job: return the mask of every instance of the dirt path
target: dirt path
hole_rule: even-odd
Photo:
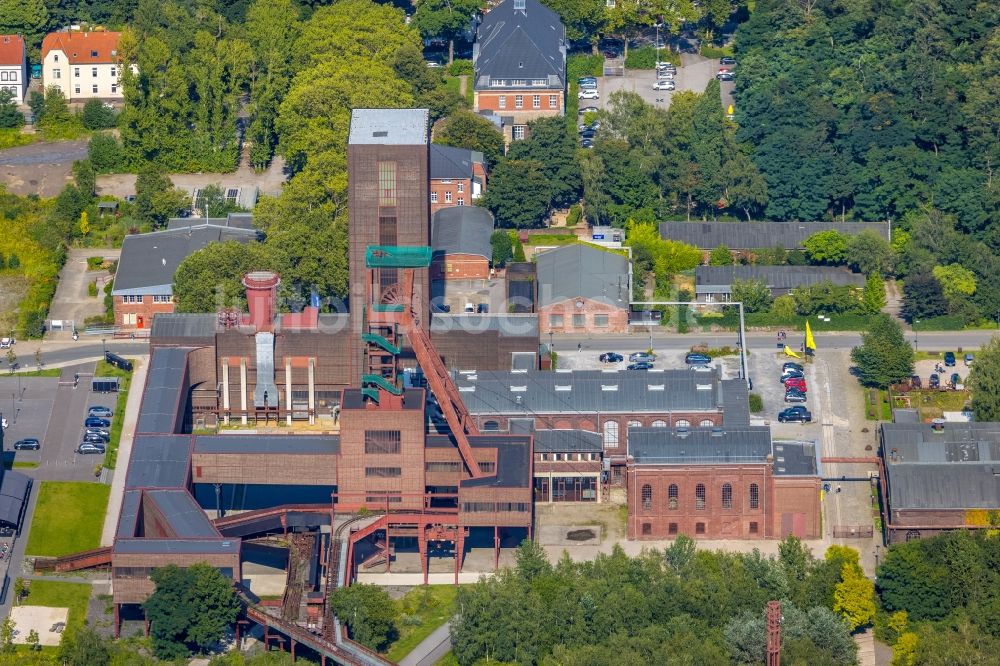
[[[242,165],[233,173],[213,173],[171,174],[170,178],[176,187],[186,190],[190,190],[216,184],[225,187],[239,187],[256,184],[261,194],[275,196],[280,193],[282,186],[286,179],[284,171],[284,162],[280,157],[276,157],[271,166],[265,171],[258,173],[248,166]],[[97,194],[102,195],[109,195],[121,198],[135,194],[136,174],[112,174],[97,177]]]
[[[87,158],[87,140],[81,140],[56,142],[41,142],[0,151],[0,181],[4,182],[11,193],[20,195],[37,194],[42,197],[55,197],[71,179],[72,162]]]

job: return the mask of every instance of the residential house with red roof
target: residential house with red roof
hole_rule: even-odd
[[[121,33],[104,31],[85,32],[81,31],[64,31],[47,34],[42,43],[43,81],[46,88],[55,87],[61,90],[69,102],[97,99],[112,101],[124,99],[119,75],[121,70],[118,48]]]
[[[25,45],[23,38],[19,35],[0,35],[0,90],[8,90],[14,94],[14,101],[19,104],[23,103],[28,83],[28,74]]]

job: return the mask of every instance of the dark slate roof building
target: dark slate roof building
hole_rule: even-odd
[[[629,262],[623,255],[605,250],[589,244],[572,244],[545,251],[535,256],[537,276],[538,306],[543,307],[574,298],[589,298],[625,308],[628,304],[631,292],[630,283],[631,276]]]
[[[461,254],[481,256],[489,260],[492,256],[492,248],[490,240],[494,230],[494,222],[492,214],[487,210],[478,206],[455,206],[438,210],[432,218],[432,246],[435,254]]]
[[[473,164],[485,162],[483,152],[437,144],[430,144],[430,179],[470,179],[474,177]]]
[[[124,238],[120,258],[112,292],[113,296],[136,295],[171,295],[175,271],[182,261],[190,255],[212,243],[233,240],[244,243],[258,240],[258,232],[252,228],[248,229],[234,226],[219,226],[212,224],[192,224],[185,226],[145,234],[129,235]]]
[[[817,266],[754,266],[733,265],[729,266],[699,266],[695,269],[696,287],[696,295],[701,299],[715,300],[719,297],[728,298],[732,291],[732,282],[737,281],[763,281],[774,296],[786,294],[795,289],[823,283],[861,288],[865,286],[865,275],[850,272],[845,268]]]
[[[869,229],[888,241],[891,236],[890,224],[883,222],[778,222],[722,223],[668,221],[660,223],[660,234],[663,239],[679,241],[708,251],[722,245],[734,250],[758,249],[779,247],[789,250],[802,249],[805,240],[816,233],[829,230],[834,230],[847,235],[856,235]]]
[[[506,0],[485,14],[479,26],[473,52],[475,72],[475,89],[489,89],[493,87],[528,87],[543,90],[563,90],[565,86],[566,45],[565,28],[556,13],[537,0]]]

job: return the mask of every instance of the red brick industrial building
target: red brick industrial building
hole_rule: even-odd
[[[491,237],[494,230],[494,223],[492,215],[488,210],[477,206],[463,206],[439,210],[432,216],[432,246],[434,250],[434,256],[431,268],[431,277],[435,280],[461,279],[466,280],[485,280],[489,278],[492,255]]]
[[[436,214],[440,210],[452,207],[472,206],[484,192],[487,184],[487,175],[484,157],[481,152],[437,144],[430,144],[430,193],[431,215]]]
[[[541,334],[554,333],[626,333],[628,329],[628,313],[631,294],[631,268],[627,256],[588,244],[573,244],[541,252],[535,256],[537,276],[537,295],[536,299]]]

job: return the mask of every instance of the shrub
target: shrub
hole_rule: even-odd
[[[459,59],[455,59],[447,68],[447,73],[454,76],[474,74],[473,64],[471,60]]]
[[[635,48],[630,50],[625,61],[625,67],[629,69],[653,69],[657,60],[657,49],[652,46],[644,46],[646,47]],[[676,65],[680,65],[680,59],[678,55],[671,52],[667,49],[659,49],[659,61],[669,61]]]
[[[124,170],[124,159],[121,146],[115,137],[106,133],[94,134],[89,143],[88,150],[88,157],[95,171],[99,173],[112,173]]]
[[[566,222],[566,226],[571,227],[575,227],[580,221],[582,217],[582,206],[578,204],[573,204],[569,209]]]
[[[603,57],[599,55],[570,55],[567,60],[567,78],[571,83],[575,83],[578,78],[585,76],[603,76]]]
[[[113,110],[97,99],[90,99],[84,106],[81,116],[81,120],[85,128],[92,130],[100,130],[113,128],[116,124],[117,116]]]
[[[753,393],[749,393],[749,410],[754,413],[758,413],[763,411],[763,402],[762,398],[759,394]]]
[[[88,282],[88,296],[92,297],[97,297],[98,293],[98,289],[96,283],[97,282]]]
[[[704,57],[714,59],[720,58],[726,56],[733,56],[734,52],[732,46],[717,47],[708,45],[701,45],[700,54]]]

